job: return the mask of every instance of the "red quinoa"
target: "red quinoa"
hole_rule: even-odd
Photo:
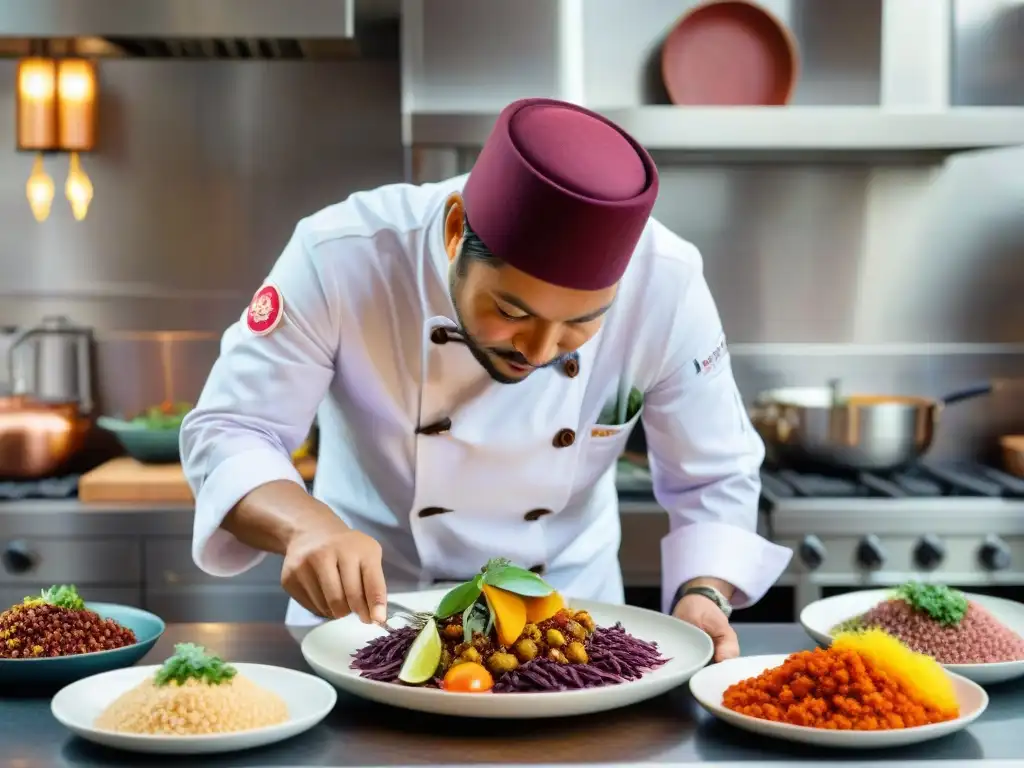
[[[959,624],[952,626],[942,625],[901,599],[890,599],[878,605],[859,618],[859,624],[867,628],[876,627],[898,638],[913,650],[931,656],[942,664],[966,664],[989,663],[1024,660],[1024,639],[1000,623],[986,608],[969,600],[966,614]]]
[[[29,600],[0,614],[0,658],[16,659],[67,656],[114,649],[137,643],[134,632],[87,609],[76,610],[48,604],[40,600]]]

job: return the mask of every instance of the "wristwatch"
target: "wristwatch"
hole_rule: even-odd
[[[717,605],[727,618],[731,616],[733,608],[728,599],[718,590],[709,586],[693,586],[687,587],[683,585],[677,591],[672,606],[673,608],[682,598],[691,594],[697,594],[708,599]]]

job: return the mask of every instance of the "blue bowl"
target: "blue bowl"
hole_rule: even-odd
[[[129,456],[144,464],[156,464],[179,463],[181,459],[180,455],[179,438],[180,428],[154,429],[122,419],[105,416],[97,418],[97,426],[114,434],[118,442]]]
[[[86,608],[95,612],[102,617],[112,619],[121,625],[134,631],[137,642],[132,645],[116,649],[69,656],[19,659],[0,659],[0,687],[33,685],[38,686],[65,685],[83,678],[116,669],[132,666],[144,657],[153,647],[165,630],[165,622],[155,615],[134,607],[107,603],[87,603]]]

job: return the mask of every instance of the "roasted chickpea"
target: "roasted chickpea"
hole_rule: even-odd
[[[582,643],[578,641],[569,642],[569,644],[565,650],[565,655],[568,661],[575,664],[586,664],[589,660],[588,655]]]
[[[589,632],[593,632],[596,626],[596,625],[593,619],[587,611],[577,611],[573,619],[577,622]]]
[[[513,654],[504,652],[495,652],[487,659],[486,666],[493,674],[501,674],[512,671],[518,667],[519,663],[517,659]]]
[[[529,661],[537,657],[539,651],[537,643],[533,640],[528,638],[523,638],[516,643],[513,649],[520,660],[524,662]]]
[[[457,624],[452,624],[444,627],[442,633],[444,637],[450,640],[454,640],[463,638],[464,634],[462,626]]]
[[[460,653],[460,658],[464,661],[479,663],[481,662],[482,657],[479,651],[473,647],[468,647]]]
[[[471,644],[475,649],[481,652],[487,651],[490,647],[490,639],[486,636],[480,633],[474,633]]]
[[[548,645],[552,646],[554,648],[560,648],[566,643],[565,638],[562,632],[556,629],[549,629],[546,633],[545,639]]]
[[[562,664],[568,663],[566,656],[559,650],[555,648],[550,648],[547,654],[547,658],[552,661]]]
[[[521,638],[530,639],[534,641],[539,641],[541,638],[541,633],[539,628],[534,623],[529,623],[525,625]]]
[[[586,638],[586,631],[583,626],[574,620],[569,620],[566,624],[565,629],[567,634],[578,640],[582,640]]]

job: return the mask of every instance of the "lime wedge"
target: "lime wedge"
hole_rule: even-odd
[[[440,663],[442,652],[442,642],[434,619],[430,618],[416,637],[407,654],[399,673],[399,680],[408,684],[420,684],[432,679]]]

